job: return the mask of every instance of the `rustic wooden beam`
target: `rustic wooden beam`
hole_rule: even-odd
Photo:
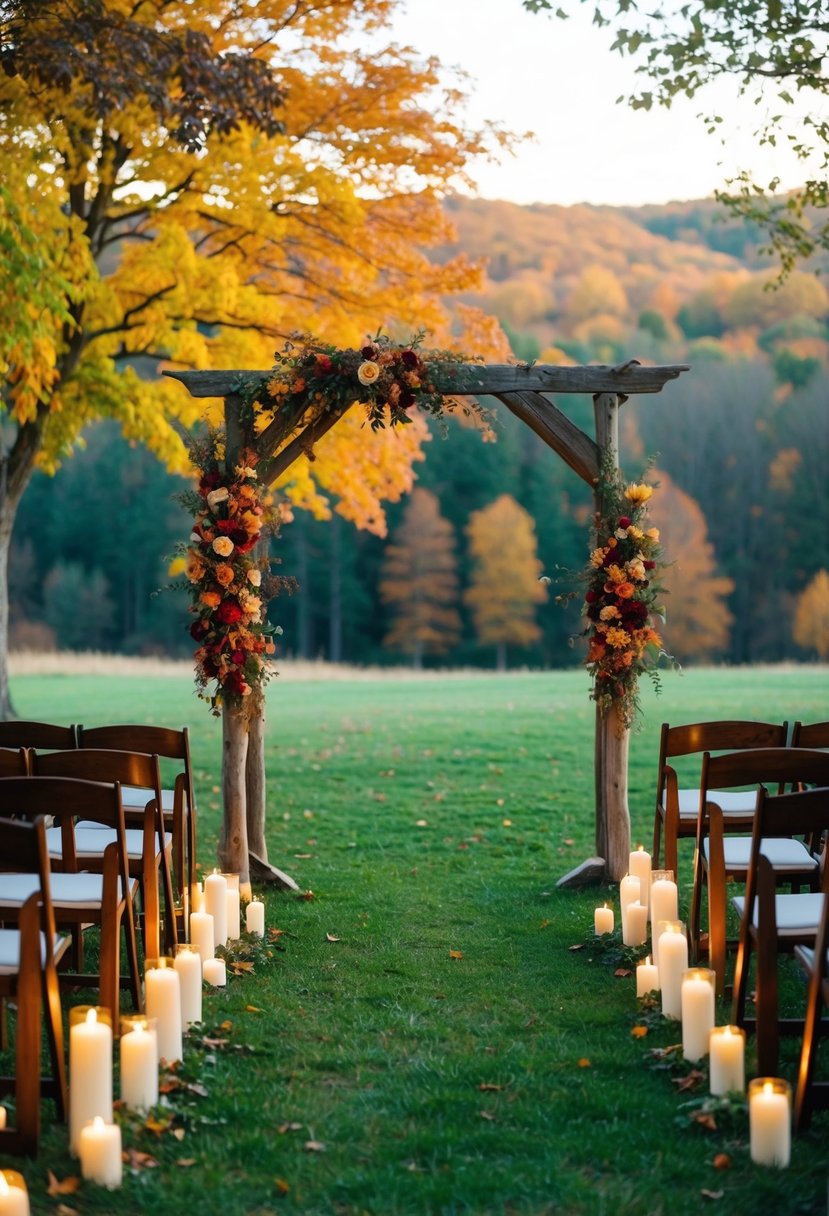
[[[269,452],[256,446],[265,463],[259,473],[265,485],[272,485],[302,454],[310,457],[316,443],[334,426],[350,407],[346,407],[321,414],[314,422],[309,424],[275,456],[269,458]]]
[[[579,428],[548,398],[538,393],[527,392],[523,393],[500,393],[496,395],[512,412],[527,425],[546,443],[585,481],[592,486],[598,477],[600,457],[598,446],[595,441]]]
[[[430,370],[430,377],[437,389],[448,395],[481,395],[528,391],[583,394],[614,393],[624,395],[659,392],[668,381],[675,379],[688,369],[688,365],[642,366],[635,359],[614,367],[603,365],[568,366],[546,365],[447,364]],[[269,375],[270,371],[166,371],[162,374],[182,382],[193,397],[223,397],[256,383]]]

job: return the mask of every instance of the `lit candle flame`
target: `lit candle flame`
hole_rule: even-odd
[[[4,1172],[0,1170],[0,1195],[4,1196],[9,1194],[10,1189]]]
[[[93,1024],[97,1022],[97,1012],[95,1008],[91,1007],[88,1011],[86,1016],[86,1020],[87,1024]]]

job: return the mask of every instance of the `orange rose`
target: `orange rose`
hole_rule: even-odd
[[[232,567],[226,563],[222,563],[216,567],[214,574],[217,581],[221,586],[226,587],[230,586],[234,579],[234,571]]]
[[[614,585],[612,589],[618,597],[625,599],[630,598],[635,594],[635,586],[629,582],[622,582]]]
[[[216,608],[221,602],[221,597],[217,592],[209,591],[204,591],[200,598],[201,602],[210,608]]]

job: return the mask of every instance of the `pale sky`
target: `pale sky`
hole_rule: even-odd
[[[610,51],[611,31],[591,25],[592,5],[585,5],[567,22],[525,12],[520,0],[405,0],[393,25],[394,39],[427,55],[436,54],[444,65],[461,65],[472,78],[468,117],[471,123],[492,119],[516,132],[535,131],[537,141],[522,145],[514,158],[506,156],[500,166],[482,165],[476,173],[479,195],[525,203],[639,204],[708,197],[737,169],[752,168],[764,186],[776,175],[787,189],[799,184],[806,174],[786,150],[760,148],[753,134],[767,106],[737,100],[736,89],[724,88],[675,102],[670,110],[634,111],[615,99],[636,87],[633,62]],[[719,136],[710,136],[696,114],[713,110],[725,117],[729,141],[724,148]]]

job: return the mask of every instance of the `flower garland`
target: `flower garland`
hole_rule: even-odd
[[[279,581],[269,575],[269,560],[254,556],[254,549],[267,530],[276,527],[271,495],[257,478],[255,454],[243,452],[238,465],[226,473],[220,468],[218,435],[211,433],[203,449],[190,452],[201,473],[196,492],[181,498],[194,512],[195,520],[188,544],[183,550],[183,567],[192,597],[189,610],[196,618],[188,630],[198,645],[195,654],[197,695],[209,702],[215,715],[225,701],[237,704],[266,683],[273,671],[267,658],[275,653],[274,635],[282,631],[267,624],[265,601],[277,591]]]
[[[655,488],[643,482],[625,484],[611,456],[603,458],[597,491],[603,508],[595,519],[595,542],[584,577],[587,584],[582,610],[587,623],[582,635],[588,638],[587,666],[593,680],[591,695],[604,714],[615,705],[623,727],[630,727],[638,709],[638,678],[645,673],[659,687],[658,664],[669,657],[663,649],[661,636],[651,623],[652,616],[664,619],[664,610],[658,602],[665,590],[658,579],[664,564],[658,529],[648,526],[647,504]]]
[[[355,403],[364,404],[372,430],[410,422],[409,409],[417,407],[440,417],[459,404],[437,389],[432,378],[434,365],[439,364],[443,373],[471,362],[467,356],[444,350],[421,350],[425,331],[418,331],[407,344],[398,345],[380,331],[360,349],[341,349],[306,336],[276,352],[274,367],[269,375],[242,393],[249,404],[256,407],[257,426],[263,427],[280,411],[287,409],[300,414],[310,406],[341,412]],[[486,413],[474,400],[461,405],[466,413],[474,412],[486,418]]]

